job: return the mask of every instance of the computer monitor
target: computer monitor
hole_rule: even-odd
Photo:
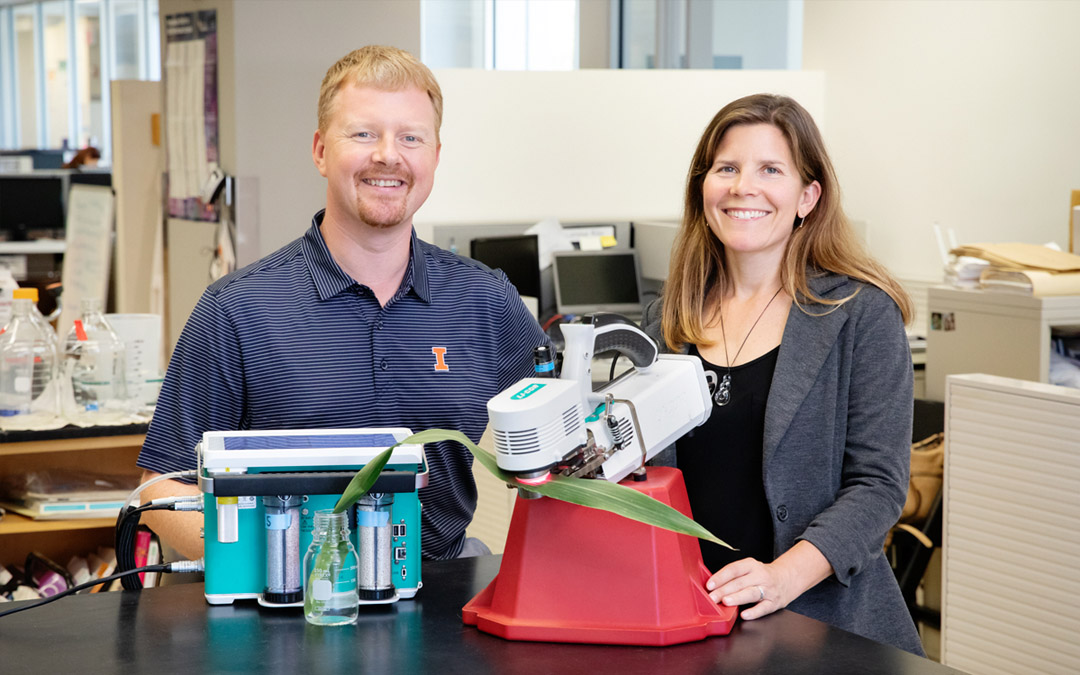
[[[80,184],[112,187],[112,177],[110,171],[90,170],[84,170],[82,171],[74,171],[69,174],[69,181],[71,185]]]
[[[678,222],[652,221],[634,221],[633,226],[633,248],[639,252],[641,274],[643,278],[659,281],[666,280],[672,248],[680,226]]]
[[[600,311],[612,312],[637,317],[642,313],[640,271],[637,252],[632,250],[609,250],[595,251],[558,251],[553,254],[553,272],[558,313],[577,315]]]
[[[32,170],[50,170],[62,168],[64,161],[63,157],[64,151],[61,149],[22,149],[18,150],[0,150],[0,156],[24,156],[30,158]]]
[[[470,257],[494,269],[501,269],[517,289],[520,295],[541,298],[541,285],[539,265],[539,252],[538,237],[534,235],[513,235],[507,236],[476,238],[470,242]]]
[[[62,232],[65,226],[66,177],[54,174],[0,176],[0,232],[9,240],[24,240],[30,238],[47,238]]]

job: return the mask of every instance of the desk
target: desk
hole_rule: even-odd
[[[5,673],[182,673],[357,673],[590,673],[828,673],[957,673],[948,668],[784,610],[758,621],[737,623],[731,635],[670,647],[630,647],[513,642],[483,633],[461,623],[461,607],[498,572],[499,556],[425,563],[424,584],[416,599],[381,608],[363,608],[357,625],[323,629],[306,624],[299,610],[265,610],[251,603],[212,607],[205,603],[202,584],[183,584],[150,589],[74,596],[0,620],[0,652]]]

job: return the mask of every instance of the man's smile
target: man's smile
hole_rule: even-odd
[[[405,181],[394,179],[380,179],[364,178],[361,182],[376,187],[399,187],[403,185]]]

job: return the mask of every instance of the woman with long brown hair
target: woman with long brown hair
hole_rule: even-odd
[[[647,309],[644,328],[669,350],[697,355],[703,362],[715,403],[709,421],[676,443],[676,463],[684,473],[695,519],[740,550],[731,551],[703,542],[702,555],[713,574],[706,586],[715,602],[743,606],[742,619],[754,619],[784,607],[922,655],[920,642],[882,548],[884,537],[899,516],[907,491],[912,408],[912,366],[904,326],[912,314],[910,300],[897,282],[864,252],[841,208],[839,186],[819,131],[808,112],[791,98],[763,94],[742,98],[724,107],[705,128],[688,173],[683,217],[663,295]]]

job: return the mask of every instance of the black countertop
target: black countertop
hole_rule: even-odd
[[[496,575],[501,557],[487,557],[424,563],[424,587],[414,600],[376,608],[363,606],[356,626],[318,627],[307,624],[300,610],[264,610],[251,601],[228,606],[207,606],[201,584],[183,584],[150,589],[75,596],[0,619],[0,670],[6,673],[232,673],[279,673],[293,675],[324,672],[425,673],[700,673],[899,674],[960,672],[785,610],[752,622],[738,622],[730,635],[671,647],[642,647],[516,642],[489,635],[462,623],[461,607]]]
[[[34,441],[45,441],[84,438],[141,434],[147,434],[149,423],[134,424],[82,427],[70,425],[56,429],[36,431],[24,431],[20,430],[0,431],[0,443],[10,443]]]

